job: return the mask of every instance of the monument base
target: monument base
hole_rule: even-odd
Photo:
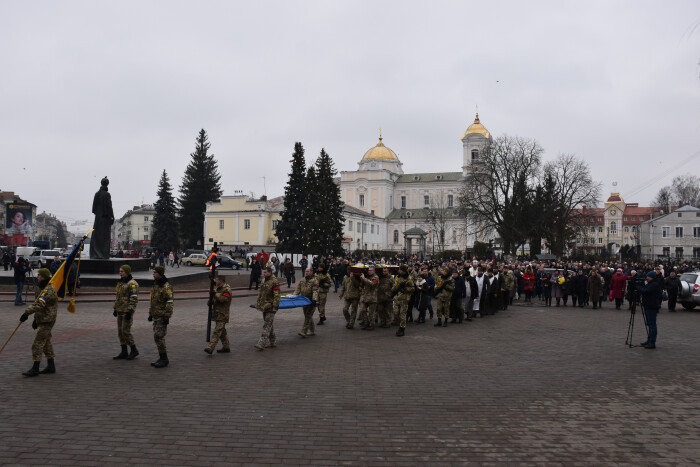
[[[93,274],[113,274],[118,275],[120,267],[125,264],[131,267],[132,272],[143,271],[148,271],[152,260],[144,258],[110,258],[108,259],[81,259],[80,264],[80,273]]]

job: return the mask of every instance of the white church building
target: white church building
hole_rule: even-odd
[[[461,138],[463,150],[461,171],[432,173],[404,173],[403,165],[394,151],[385,145],[381,133],[377,145],[369,149],[358,163],[358,171],[340,171],[341,200],[347,205],[383,220],[384,227],[381,231],[381,249],[401,251],[405,249],[409,253],[415,253],[420,250],[430,253],[439,251],[441,246],[447,250],[465,250],[472,247],[475,240],[484,240],[468,230],[466,222],[458,210],[459,195],[471,173],[472,162],[478,161],[480,153],[491,139],[489,131],[481,124],[477,113],[474,123],[469,126]],[[362,228],[356,221],[353,229],[346,226],[344,231],[354,233],[349,249],[373,247],[363,242]]]

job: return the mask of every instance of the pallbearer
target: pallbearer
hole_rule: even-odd
[[[168,325],[173,313],[173,291],[164,274],[164,266],[158,266],[154,268],[153,276],[155,281],[151,291],[151,300],[148,321],[153,321],[154,340],[158,349],[160,359],[150,364],[158,369],[169,365],[165,340]]]
[[[263,313],[264,323],[261,336],[255,347],[260,350],[268,348],[276,347],[276,338],[273,325],[275,315],[279,307],[281,298],[280,295],[280,287],[278,282],[272,272],[272,268],[268,266],[263,271],[263,282],[260,288],[256,308]]]
[[[414,292],[415,288],[412,278],[408,274],[408,268],[405,264],[400,266],[399,272],[394,282],[394,285],[391,292],[394,297],[394,310],[397,316],[394,319],[399,321],[399,329],[396,334],[396,336],[401,337],[405,335],[406,319],[409,302]]]

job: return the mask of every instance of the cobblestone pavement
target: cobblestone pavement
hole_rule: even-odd
[[[303,321],[301,309],[280,311],[275,322],[278,347],[260,352],[253,348],[262,327],[261,315],[249,307],[255,298],[235,298],[230,327],[232,354],[204,354],[206,311],[204,300],[177,300],[167,339],[171,365],[159,371],[148,364],[157,357],[144,301],[138,306],[134,333],[141,355],[134,361],[112,361],[119,349],[110,303],[81,303],[73,316],[61,308],[54,334],[57,374],[27,379],[20,374],[31,366],[30,347],[34,332],[26,322],[0,356],[2,415],[0,423],[0,463],[54,465],[159,464],[176,465],[301,464],[334,465],[697,465],[700,458],[700,312],[661,313],[657,350],[626,347],[629,311],[614,311],[608,303],[602,310],[514,306],[493,316],[443,328],[409,324],[405,338],[394,337],[395,328],[372,331],[346,330],[337,296],[330,293],[327,324],[317,327],[317,337],[298,337]],[[0,302],[0,339],[3,343],[16,324],[22,308]],[[641,315],[637,314],[634,344],[643,341]]]

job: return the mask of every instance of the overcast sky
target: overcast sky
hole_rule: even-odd
[[[263,195],[263,175],[268,197],[282,195],[295,140],[303,143],[310,162],[324,147],[340,170],[354,170],[365,151],[376,144],[380,126],[386,144],[399,155],[406,173],[462,170],[461,135],[473,121],[477,104],[481,121],[493,135],[516,135],[536,139],[544,148],[546,161],[565,151],[587,159],[606,196],[615,187],[627,201],[648,205],[658,190],[678,174],[700,175],[700,1],[485,2],[451,1],[210,1],[30,2],[1,0],[0,17],[0,190],[10,191],[68,222],[82,218],[92,224],[91,203],[101,178],[108,175],[116,217],[135,205],[153,202],[161,171],[166,169],[175,188],[179,187],[199,130],[205,128],[219,164],[225,196],[237,190]]]

